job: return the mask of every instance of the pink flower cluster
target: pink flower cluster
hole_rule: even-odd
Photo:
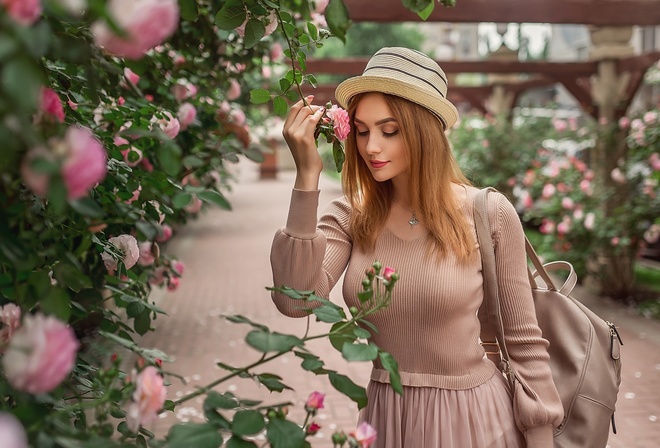
[[[105,21],[100,20],[94,23],[91,28],[96,46],[104,48],[109,54],[130,59],[141,59],[146,52],[160,44],[175,32],[178,26],[179,18],[179,9],[177,0],[110,0],[107,5],[108,13],[119,27],[125,32],[126,36],[121,36],[115,33]]]
[[[132,401],[126,410],[126,421],[129,428],[132,432],[137,433],[140,427],[153,421],[161,410],[165,402],[166,396],[166,390],[162,376],[156,368],[152,366],[146,366],[133,380],[135,387],[132,397]]]
[[[361,422],[355,430],[349,433],[349,439],[354,446],[361,448],[369,448],[375,441],[377,437],[377,432],[370,424],[366,422]]]
[[[64,122],[65,116],[61,99],[52,89],[46,87],[42,87],[40,93],[39,112],[34,119],[37,123],[42,121],[62,123]]]
[[[68,198],[72,200],[85,196],[87,192],[106,176],[106,153],[104,148],[88,128],[74,126],[69,127],[63,140],[55,139],[49,142],[50,150],[41,147],[33,148],[27,152],[21,167],[21,173],[25,184],[38,196],[47,197],[50,180],[50,175],[35,170],[32,165],[38,158],[60,162],[60,172],[68,193]]]
[[[14,333],[2,359],[3,365],[7,379],[14,388],[33,394],[39,394],[49,392],[59,385],[73,369],[79,344],[72,329],[54,317],[41,314],[25,316],[21,327]]]

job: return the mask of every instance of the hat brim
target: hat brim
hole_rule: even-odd
[[[378,92],[398,96],[420,105],[426,108],[435,114],[444,124],[446,129],[450,128],[458,121],[458,112],[455,106],[449,101],[443,98],[431,95],[426,91],[412,84],[395,79],[377,76],[367,76],[363,75],[350,78],[339,84],[335,92],[335,96],[340,106],[346,109],[351,98],[357,94],[369,92]]]

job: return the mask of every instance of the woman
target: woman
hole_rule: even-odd
[[[346,80],[336,90],[337,101],[349,111],[352,129],[347,141],[342,184],[345,197],[332,202],[317,223],[318,185],[322,164],[314,143],[314,130],[324,110],[318,106],[293,105],[282,131],[295,160],[297,171],[287,223],[274,237],[271,255],[274,284],[314,291],[325,298],[345,271],[343,291],[347,306],[355,306],[365,270],[376,260],[395,268],[400,275],[389,307],[368,317],[379,330],[372,340],[397,360],[404,388],[403,398],[392,391],[387,372],[375,361],[368,389],[368,405],[359,416],[378,430],[377,448],[428,447],[480,448],[489,447],[553,447],[552,429],[563,419],[563,409],[548,366],[547,345],[536,322],[527,274],[523,232],[516,210],[501,194],[490,194],[488,207],[496,258],[507,347],[514,367],[533,394],[521,394],[513,406],[508,384],[479,344],[480,324],[476,313],[483,300],[483,281],[472,212],[476,188],[471,187],[457,166],[444,132],[458,120],[457,109],[446,99],[447,79],[440,67],[426,55],[406,48],[383,48],[370,59],[363,75]],[[272,297],[279,310],[292,318],[305,316],[298,303],[276,293]]]

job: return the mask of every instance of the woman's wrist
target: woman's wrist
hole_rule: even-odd
[[[294,185],[294,189],[298,190],[307,191],[315,191],[319,189],[319,183],[320,173],[305,173],[297,172],[297,173]]]

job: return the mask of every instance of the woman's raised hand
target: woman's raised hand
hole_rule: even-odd
[[[317,149],[314,136],[316,127],[324,112],[324,107],[310,104],[314,96],[308,96],[305,100],[307,104],[301,100],[293,105],[285,121],[283,129],[283,135],[295,161],[297,172],[294,188],[302,190],[317,190],[320,174],[323,168],[323,163]]]

